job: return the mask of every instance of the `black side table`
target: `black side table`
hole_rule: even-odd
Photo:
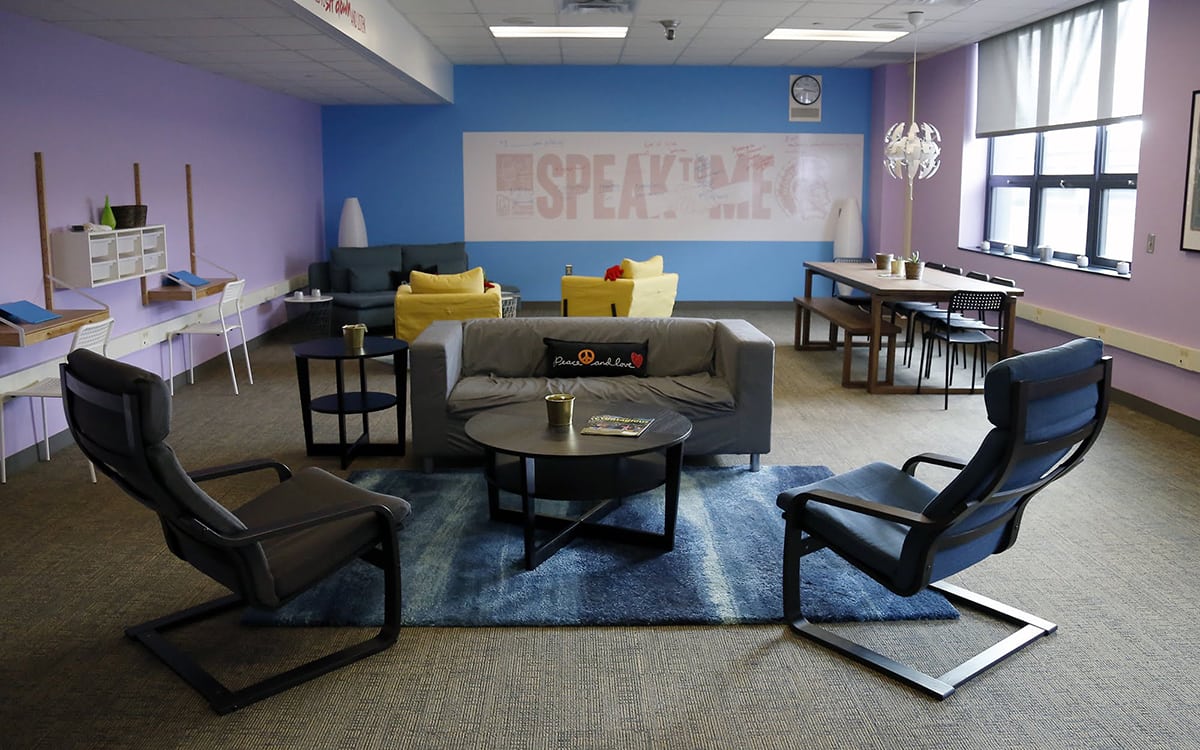
[[[356,455],[405,455],[405,432],[408,342],[384,337],[365,337],[363,348],[356,351],[348,350],[342,337],[332,337],[303,342],[294,346],[307,456],[335,455],[340,457],[341,468],[345,470]],[[395,384],[395,394],[367,390],[364,359],[392,355]],[[309,360],[333,360],[336,374],[336,393],[312,398],[310,391]],[[370,443],[368,414],[395,407],[398,439],[396,443]],[[313,412],[338,415],[339,443],[314,443],[312,417]],[[342,363],[357,359],[359,367],[359,386],[357,391],[346,392]],[[362,414],[362,434],[351,443],[347,439],[346,418],[352,414]]]

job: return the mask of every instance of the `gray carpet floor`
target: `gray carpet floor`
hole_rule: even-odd
[[[1015,548],[968,571],[956,581],[1059,623],[1059,632],[1030,646],[939,704],[789,634],[783,626],[550,628],[409,628],[389,651],[222,718],[144,649],[123,637],[123,628],[206,600],[221,590],[166,551],[155,518],[104,479],[92,486],[77,448],[66,446],[48,463],[13,462],[0,506],[0,748],[911,748],[1195,748],[1200,730],[1200,686],[1194,672],[1200,651],[1194,616],[1200,602],[1200,524],[1194,467],[1200,463],[1200,438],[1116,405],[1102,437],[1083,465],[1032,503]],[[897,464],[917,452],[969,453],[987,430],[980,396],[955,396],[944,412],[941,396],[874,396],[840,387],[840,353],[793,351],[791,306],[681,305],[676,314],[747,318],[777,341],[773,447],[766,464],[824,464],[838,472],[877,459]],[[222,360],[199,369],[196,385],[177,387],[172,443],[189,469],[266,455],[296,467],[315,464],[340,473],[334,460],[305,456],[287,329],[254,342],[255,383],[234,397]],[[363,636],[364,630],[243,628],[232,614],[174,637],[234,686]],[[962,621],[836,626],[845,633],[936,673],[989,643],[1005,629],[968,614]],[[270,480],[267,476],[209,482],[205,488],[232,506]],[[412,459],[362,458],[352,468],[416,468]],[[318,422],[318,437],[336,434],[330,418]],[[373,420],[373,434],[388,437],[388,419]],[[386,378],[386,367],[371,364],[371,378]],[[315,389],[333,375],[314,369]]]

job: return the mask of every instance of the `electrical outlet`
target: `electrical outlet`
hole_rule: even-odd
[[[1147,235],[1146,249],[1146,253],[1153,254],[1155,250],[1156,235],[1152,233]]]

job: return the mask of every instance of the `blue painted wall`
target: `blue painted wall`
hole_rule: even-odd
[[[791,68],[486,66],[459,66],[455,74],[456,101],[453,105],[322,108],[327,245],[334,246],[343,198],[356,195],[362,203],[371,244],[460,241],[463,237],[462,133],[473,131],[827,132],[869,135],[871,108],[871,71],[835,68],[807,70],[824,76],[822,123],[804,124],[787,122],[787,90]],[[556,242],[551,236],[542,242],[474,242],[468,248],[472,264],[485,266],[489,277],[520,286],[526,300],[557,300],[563,264],[572,263],[577,274],[598,275],[624,257],[640,259],[662,252],[667,269],[680,273],[679,300],[788,300],[802,289],[803,261],[832,257],[831,242]],[[865,213],[870,160],[864,166],[862,203]]]

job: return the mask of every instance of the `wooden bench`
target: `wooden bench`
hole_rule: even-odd
[[[796,307],[794,348],[798,350],[832,350],[838,348],[837,329],[841,328],[844,334],[842,345],[844,352],[842,382],[843,387],[859,386],[865,388],[866,380],[853,380],[851,376],[853,340],[855,336],[869,338],[872,331],[870,315],[862,309],[832,297],[798,297],[793,298]],[[886,383],[890,385],[894,381],[896,339],[901,327],[887,321],[881,321],[881,334],[887,338]],[[811,316],[815,313],[829,322],[828,339],[823,341],[810,341]]]

